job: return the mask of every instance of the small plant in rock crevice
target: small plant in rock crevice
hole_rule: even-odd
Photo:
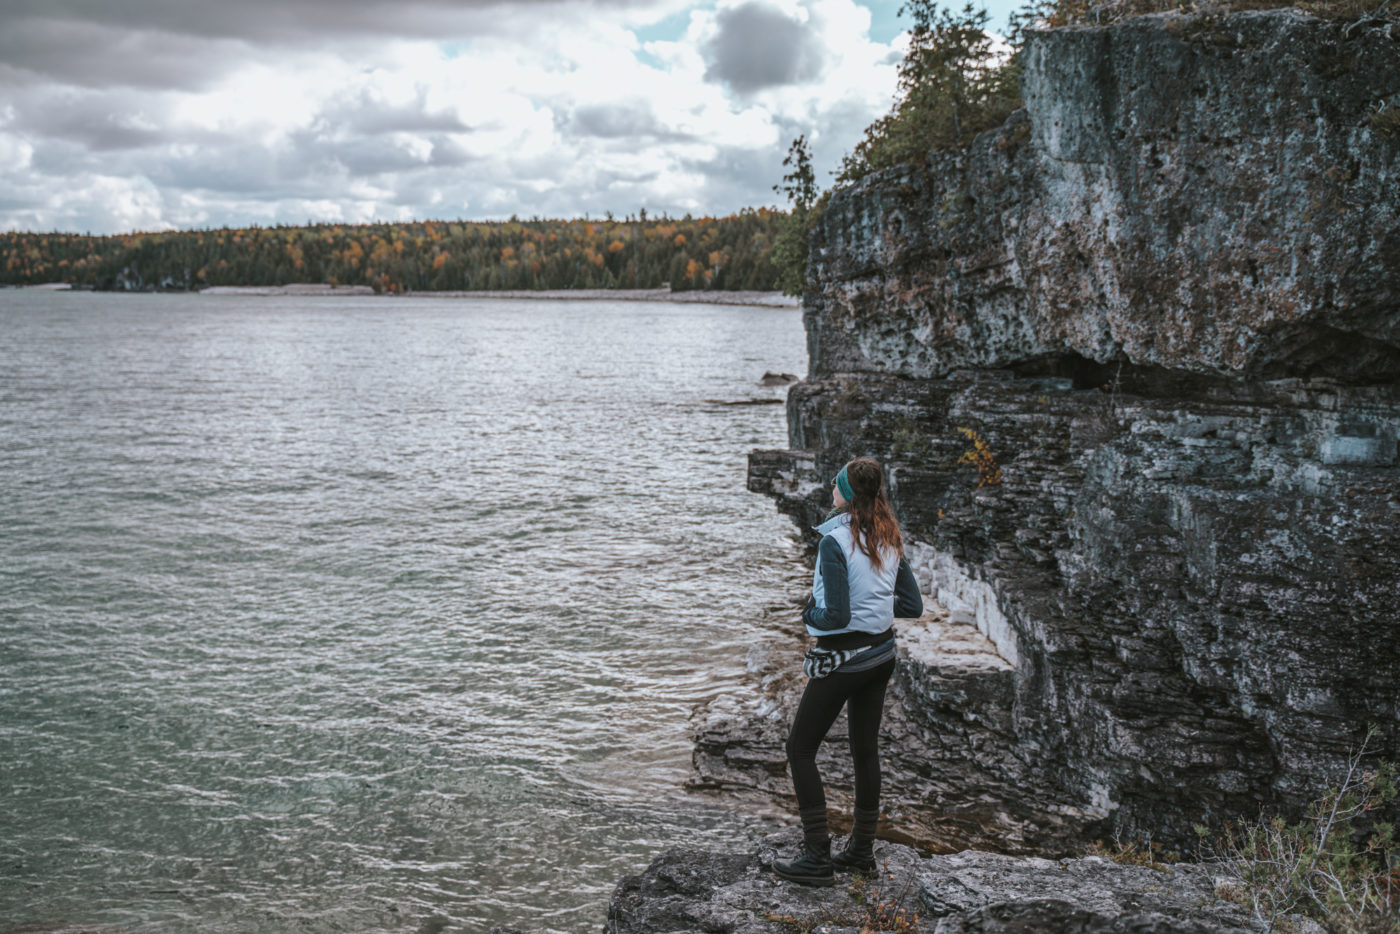
[[[817,928],[834,920],[824,916],[812,918],[802,918],[789,913],[768,912],[760,915],[762,919],[778,925],[794,934],[807,934]]]
[[[888,859],[884,864],[869,875],[855,878],[850,885],[850,894],[858,908],[856,925],[862,931],[894,932],[894,934],[914,934],[920,930],[919,914],[904,905],[915,881],[913,873],[906,873],[902,883],[897,886],[891,885],[897,878],[896,874],[889,871]]]
[[[958,460],[959,464],[967,463],[975,466],[978,473],[978,487],[1000,484],[1002,480],[1002,472],[989,444],[974,428],[958,427],[958,431],[971,442],[972,447],[963,453]]]
[[[1111,845],[1102,840],[1097,841],[1086,849],[1086,855],[1105,858],[1123,865],[1140,866],[1166,873],[1171,873],[1170,864],[1182,861],[1181,853],[1166,849],[1160,842],[1152,840],[1150,836],[1138,841],[1125,841],[1116,835]]]
[[[1086,446],[1096,447],[1120,435],[1124,429],[1123,414],[1117,398],[1122,387],[1122,360],[1120,359],[1114,378],[1100,387],[1097,401],[1090,404],[1083,421],[1082,439]]]
[[[891,452],[894,457],[919,455],[925,453],[930,446],[929,438],[925,435],[909,420],[904,420],[894,434],[892,440]]]
[[[1383,102],[1370,117],[1369,122],[1370,128],[1387,137],[1400,137],[1400,106],[1388,106]]]

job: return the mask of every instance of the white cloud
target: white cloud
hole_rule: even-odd
[[[573,216],[614,212],[726,213],[776,200],[772,192],[789,139],[804,132],[813,140],[819,168],[833,168],[868,123],[888,109],[896,80],[891,45],[868,40],[869,11],[852,0],[721,0],[716,6],[689,5],[689,20],[675,40],[640,42],[633,30],[684,7],[675,0],[648,6],[620,4],[583,16],[530,17],[531,11],[565,9],[541,3],[500,10],[507,22],[489,35],[432,40],[419,37],[309,41],[220,59],[188,87],[166,87],[159,81],[90,87],[70,77],[12,83],[0,124],[0,228],[114,231],[204,225],[425,217]],[[745,72],[742,59],[727,58],[728,79],[716,73],[716,51],[734,52],[724,31],[747,18],[780,17],[800,28],[802,67]],[[515,27],[532,18],[533,30]]]

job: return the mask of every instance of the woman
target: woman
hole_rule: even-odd
[[[803,850],[794,860],[775,860],[772,870],[783,879],[810,885],[834,885],[834,867],[867,872],[875,867],[872,847],[877,824],[881,775],[877,742],[886,687],[895,665],[894,617],[918,617],[923,610],[917,582],[902,554],[903,538],[885,492],[880,464],[863,456],[847,463],[833,481],[833,511],[822,525],[811,599],[802,617],[809,633],[817,638],[817,646],[808,652],[803,671],[809,679],[794,719],[786,750],[804,832]],[[815,760],[817,749],[844,705],[848,711],[850,751],[855,764],[855,800],[853,830],[846,848],[832,859],[826,817],[826,800]]]

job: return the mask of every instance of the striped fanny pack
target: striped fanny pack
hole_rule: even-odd
[[[843,650],[814,647],[808,650],[804,658],[803,671],[808,678],[823,678],[839,670],[843,673],[854,673],[878,666],[895,655],[895,639],[889,639],[876,646],[864,646]]]

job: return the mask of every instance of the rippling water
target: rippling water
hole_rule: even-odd
[[[791,525],[743,485],[747,450],[786,445],[782,406],[723,403],[784,396],[755,384],[766,369],[803,372],[805,349],[797,310],[628,303],[94,295],[0,291],[0,923],[105,922],[141,931],[476,930],[496,922],[569,931],[599,930],[611,886],[667,845],[740,843],[756,829],[753,817],[679,790],[690,761],[687,718],[694,704],[718,692],[740,690],[746,646],[763,634],[765,612],[802,589]]]

